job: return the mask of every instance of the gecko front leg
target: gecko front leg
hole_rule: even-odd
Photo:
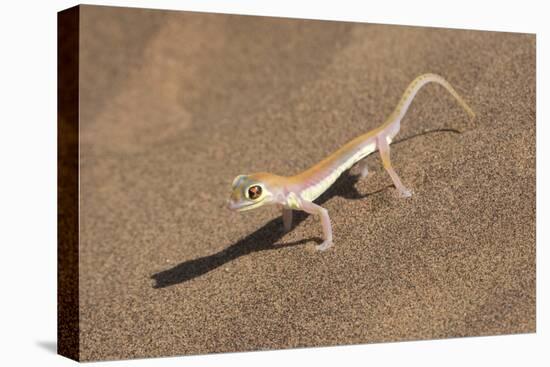
[[[330,223],[330,218],[326,209],[312,202],[302,201],[301,206],[302,210],[310,214],[319,215],[321,219],[324,240],[322,244],[316,246],[316,250],[323,251],[331,247],[333,243],[331,221]]]
[[[291,231],[290,230],[292,226],[292,222],[293,216],[292,209],[283,207],[282,210],[282,214],[284,231],[285,232]]]

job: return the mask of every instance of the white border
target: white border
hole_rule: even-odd
[[[56,12],[78,3],[71,1],[51,1],[6,1],[0,12],[0,86],[2,93],[0,108],[0,217],[1,279],[0,308],[1,365],[68,365],[73,363],[49,351],[56,336],[56,196]],[[550,65],[548,21],[543,1],[489,2],[465,0],[452,2],[432,1],[353,1],[341,0],[329,2],[285,1],[201,1],[135,0],[131,1],[91,1],[95,4],[198,11],[339,20],[537,33],[537,188],[537,334],[368,345],[153,359],[116,362],[101,362],[96,365],[189,366],[243,366],[297,364],[333,365],[343,363],[347,364],[448,366],[479,365],[483,364],[504,366],[541,365],[545,351],[543,346],[550,345],[548,318],[543,310],[548,310],[548,271],[542,264],[548,264],[548,252],[541,244],[549,241],[548,226],[542,225],[548,211],[548,164],[541,158],[549,156],[547,111],[550,98],[548,93],[549,77],[546,65]]]

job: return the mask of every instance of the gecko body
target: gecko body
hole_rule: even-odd
[[[400,129],[400,123],[416,94],[426,84],[432,82],[442,85],[457,101],[472,118],[476,115],[447,81],[436,74],[424,74],[413,80],[408,86],[395,109],[382,125],[350,141],[318,163],[302,172],[293,176],[281,176],[264,172],[237,176],[232,182],[232,191],[228,204],[229,209],[239,211],[254,209],[269,204],[279,205],[282,209],[284,229],[288,230],[292,227],[292,210],[302,210],[308,213],[320,216],[323,230],[323,243],[317,246],[317,250],[325,250],[333,245],[332,230],[329,216],[327,210],[313,202],[331,186],[340,176],[344,172],[359,162],[363,163],[366,157],[376,151],[380,153],[383,165],[401,196],[406,197],[411,196],[411,191],[403,185],[401,180],[393,168],[390,159],[390,145],[393,139]],[[364,163],[360,174],[366,178],[368,171]]]

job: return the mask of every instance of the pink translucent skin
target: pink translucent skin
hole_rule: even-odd
[[[475,114],[447,81],[435,74],[425,74],[418,77],[409,85],[395,109],[385,122],[381,126],[354,139],[312,167],[294,176],[287,177],[264,173],[237,176],[233,183],[233,190],[227,206],[233,210],[242,211],[252,209],[269,204],[279,205],[282,209],[283,223],[285,231],[290,230],[292,225],[292,210],[301,210],[320,217],[323,231],[323,243],[317,246],[317,250],[324,251],[333,245],[332,229],[328,210],[312,202],[330,187],[343,172],[358,162],[361,166],[361,176],[365,178],[368,174],[365,157],[375,151],[380,153],[383,165],[401,197],[409,197],[413,194],[402,182],[392,166],[390,158],[390,144],[393,139],[400,129],[400,123],[419,89],[427,83],[434,82],[443,86],[457,101],[473,120]],[[260,185],[262,189],[262,196],[254,200],[248,197],[247,190],[254,185]]]

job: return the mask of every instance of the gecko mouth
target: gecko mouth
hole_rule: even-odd
[[[239,211],[239,212],[249,210],[257,207],[262,204],[262,203],[264,199],[261,200],[256,202],[250,203],[244,203],[238,204],[240,203],[234,203],[231,201],[228,202],[228,207],[230,210]]]

